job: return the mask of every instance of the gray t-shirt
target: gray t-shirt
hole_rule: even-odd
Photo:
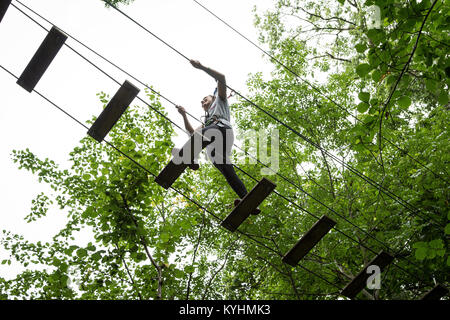
[[[215,95],[215,99],[208,111],[208,116],[206,120],[206,121],[212,117],[215,116],[220,119],[221,119],[225,120],[226,124],[231,126],[230,119],[230,110],[227,99],[223,100],[218,96],[218,91],[216,91]],[[218,125],[222,126],[221,125],[220,122]]]

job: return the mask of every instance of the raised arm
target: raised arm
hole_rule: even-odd
[[[180,106],[177,105],[176,108],[177,108],[179,113],[183,116],[184,124],[187,131],[191,134],[193,134],[194,130],[187,117],[186,111],[184,107]]]
[[[191,65],[198,69],[205,71],[208,74],[216,80],[217,80],[218,84],[217,86],[218,90],[218,96],[224,101],[227,97],[227,93],[226,91],[227,89],[225,76],[221,73],[210,68],[203,66],[199,61],[195,60],[190,60]]]

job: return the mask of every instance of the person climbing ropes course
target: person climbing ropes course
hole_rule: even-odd
[[[216,168],[222,173],[228,183],[240,199],[234,201],[235,207],[247,193],[247,189],[242,181],[236,173],[230,158],[231,153],[234,142],[234,134],[230,119],[230,110],[227,97],[227,89],[225,76],[219,72],[203,65],[198,60],[190,60],[191,65],[196,68],[205,72],[216,80],[217,86],[214,95],[206,95],[201,101],[201,106],[205,113],[205,122],[199,127],[194,129],[188,119],[186,109],[182,106],[177,105],[178,112],[182,115],[185,127],[192,137],[197,132],[201,143],[194,157],[188,160],[193,162],[190,167],[195,170],[198,166],[196,157],[200,151],[206,147],[207,151],[208,157]],[[251,214],[258,214],[261,210],[255,209]],[[181,150],[175,148],[174,150],[175,154]]]

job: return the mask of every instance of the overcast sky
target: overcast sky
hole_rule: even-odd
[[[11,159],[11,151],[28,148],[42,159],[49,158],[66,168],[69,153],[86,134],[84,129],[34,93],[30,94],[16,84],[16,80],[0,69],[0,166],[2,174],[0,181],[0,193],[1,207],[0,230],[4,229],[23,235],[30,241],[50,241],[54,234],[63,227],[65,222],[64,213],[56,208],[49,210],[48,216],[28,225],[23,219],[29,214],[32,200],[41,192],[50,192],[46,185],[38,183],[36,176],[24,170],[19,171]],[[185,106],[187,110],[198,117],[202,114],[200,100],[214,90],[215,81],[203,72],[195,69],[185,60],[114,10],[105,8],[101,0],[20,0],[68,33],[105,56],[176,103]],[[192,0],[137,0],[129,6],[120,7],[127,13],[189,58],[198,59],[205,65],[226,74],[228,85],[245,93],[248,73],[261,72],[269,74],[271,66],[259,51],[201,8]],[[67,48],[63,47],[37,86],[37,90],[83,122],[100,113],[102,108],[95,94],[103,90],[112,96],[118,89],[118,85],[96,70]],[[0,64],[19,77],[47,33],[11,5],[0,25]],[[260,12],[272,6],[273,0],[199,0],[206,6],[256,43],[258,33],[253,25],[254,15],[251,10],[255,4]],[[140,97],[145,98],[142,86],[90,53],[69,38],[66,42],[87,56],[121,82],[128,79],[141,89]],[[0,277],[9,278],[21,270],[14,262],[11,266],[0,266]],[[162,100],[163,105],[173,120],[182,126],[182,119],[172,105]],[[31,13],[29,14],[50,30],[50,25]],[[0,248],[0,261],[8,257],[7,253]],[[20,4],[13,0],[16,6],[26,11]]]

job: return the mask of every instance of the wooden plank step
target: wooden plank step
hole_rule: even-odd
[[[438,284],[431,290],[422,296],[421,300],[440,300],[440,299],[448,294],[449,290],[440,284]]]
[[[19,85],[29,92],[32,92],[35,87],[65,42],[67,37],[64,33],[57,28],[53,26],[47,35],[23,72],[17,81]]]
[[[242,223],[263,201],[275,188],[277,186],[272,182],[266,178],[262,178],[258,183],[240,202],[226,218],[222,221],[221,225],[233,233]]]
[[[1,0],[0,3],[0,24],[7,10],[8,9],[11,2],[11,0]]]
[[[372,275],[367,272],[367,268],[372,265],[378,266],[381,271],[392,262],[394,258],[388,253],[382,250],[375,258],[370,261],[358,275],[349,283],[346,286],[341,292],[341,294],[351,299],[352,299],[362,290],[366,287],[368,278]]]
[[[295,267],[298,263],[329,231],[333,228],[336,223],[335,221],[324,215],[320,220],[316,222],[313,226],[286,254],[282,259],[283,262]]]
[[[195,158],[202,150],[202,140],[204,137],[198,132],[194,132],[194,133],[178,152],[164,168],[155,179],[155,182],[164,188],[167,189],[178,179],[187,167],[189,167],[194,170],[198,168],[199,165],[195,166],[195,162],[191,160]]]
[[[172,159],[164,168],[160,173],[155,179],[156,184],[157,183],[164,188],[167,189],[173,184],[184,171],[187,167],[187,165],[185,164],[175,164]]]
[[[102,142],[104,138],[120,118],[127,108],[136,97],[140,90],[131,83],[126,80],[122,85],[91,127],[88,131],[88,134],[93,138],[99,142]]]

